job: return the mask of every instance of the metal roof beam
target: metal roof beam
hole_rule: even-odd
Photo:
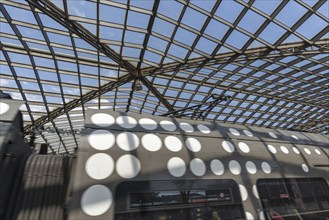
[[[231,52],[217,55],[210,59],[208,58],[199,58],[188,60],[187,62],[183,63],[176,62],[163,65],[161,67],[157,67],[145,68],[141,70],[143,75],[153,75],[173,71],[177,71],[192,68],[200,68],[206,66],[221,64],[225,64],[233,62],[246,61],[261,59],[267,59],[281,57],[301,55],[318,54],[329,53],[329,39],[318,40],[314,45],[310,45],[304,42],[292,43],[279,46],[275,49],[273,49],[266,47],[255,48],[246,50],[245,52],[240,54],[235,52]]]
[[[105,44],[100,43],[98,38],[91,33],[85,28],[77,22],[71,20],[66,17],[65,13],[48,0],[26,0],[29,4],[38,9],[59,23],[65,27],[70,31],[78,36],[103,53],[117,63],[121,67],[125,69],[133,75],[137,76],[137,70],[130,62],[123,60],[121,56],[112,49]]]
[[[99,87],[99,90],[94,90],[82,95],[81,99],[76,99],[71,101],[67,103],[62,107],[56,109],[52,111],[47,115],[43,116],[36,120],[35,120],[33,124],[24,127],[24,131],[25,133],[29,133],[37,130],[47,123],[53,120],[59,116],[65,114],[70,111],[79,106],[86,103],[91,100],[98,97],[99,96],[124,84],[134,79],[135,78],[131,75],[128,74],[118,79],[120,80],[112,82],[106,84]]]
[[[103,53],[117,63],[121,67],[125,69],[132,75],[136,77],[140,77],[138,69],[134,67],[131,63],[127,61],[122,59],[122,57],[109,47],[105,44],[99,42],[99,39],[82,26],[77,22],[68,19],[65,13],[48,0],[26,0],[29,4],[38,9],[53,19],[84,40]],[[150,84],[145,86],[149,88],[156,97],[171,111],[173,108],[157,90]]]

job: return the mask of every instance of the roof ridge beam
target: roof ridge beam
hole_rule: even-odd
[[[290,56],[295,55],[310,54],[329,53],[329,39],[324,39],[313,43],[315,45],[310,45],[304,42],[297,42],[286,44],[279,46],[275,49],[273,49],[266,47],[262,47],[249,49],[241,53],[231,52],[220,54],[218,54],[211,59],[207,58],[197,58],[189,60],[184,63],[175,62],[163,65],[159,67],[154,67],[141,69],[143,75],[153,75],[173,71],[177,71],[192,68],[200,68],[200,65],[205,66],[209,66],[219,64],[229,63],[233,61],[247,61],[260,59],[265,58],[272,58]]]

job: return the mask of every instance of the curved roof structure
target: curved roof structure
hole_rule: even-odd
[[[22,108],[26,135],[37,134],[37,142],[48,142],[53,153],[71,153],[78,145],[79,130],[83,125],[86,108],[92,108],[190,118],[197,120],[212,120],[271,128],[318,132],[324,132],[329,120],[329,30],[329,1],[298,0],[286,1],[238,0],[234,1],[168,0],[159,1],[121,0],[106,1],[100,0],[10,0],[0,3],[1,35],[1,66],[0,85],[3,92],[11,94],[12,98],[27,101]]]

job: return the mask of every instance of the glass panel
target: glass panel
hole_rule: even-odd
[[[325,220],[329,215],[329,189],[328,185],[324,179],[316,178],[311,178],[295,179],[291,178],[289,179],[266,179],[258,180],[257,185],[259,195],[268,219],[273,220],[291,219],[308,220],[314,219],[321,220]]]
[[[185,12],[183,17],[182,22],[183,23],[195,29],[200,30],[202,26],[203,26],[206,19],[206,16],[190,8],[187,8]]]
[[[145,181],[123,182],[117,189],[116,195],[121,195],[116,198],[116,212],[115,219],[120,220],[136,219],[143,220],[186,220],[209,219],[220,220],[237,219],[243,219],[244,217],[239,190],[237,185],[232,180],[183,180],[181,181]],[[175,104],[180,106],[180,101]]]
[[[231,23],[233,23],[240,13],[244,7],[239,4],[235,2],[231,1],[222,1],[215,14],[220,17],[230,22]]]

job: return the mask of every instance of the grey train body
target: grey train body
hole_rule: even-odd
[[[222,219],[266,219],[269,213],[264,212],[264,206],[257,189],[257,184],[267,184],[256,181],[283,179],[287,181],[302,180],[306,178],[320,178],[320,182],[325,182],[328,186],[328,139],[322,135],[262,128],[222,124],[214,122],[196,121],[145,115],[120,113],[101,110],[89,110],[77,157],[77,170],[73,192],[72,209],[69,219],[103,219],[136,219],[156,219],[156,213],[167,213],[167,219],[209,219],[213,217],[203,214],[211,211],[212,201],[214,201],[216,212],[227,208],[232,215],[222,212]],[[90,197],[94,194],[102,195],[101,206],[97,207],[92,205],[95,198]],[[198,194],[182,201],[176,197],[185,193]],[[231,191],[227,197],[215,198],[213,194],[225,194],[225,190]],[[190,213],[188,217],[184,214],[184,210]],[[179,212],[171,211],[178,207]],[[317,217],[326,217],[327,213]],[[200,194],[207,194],[202,199]],[[157,198],[149,198],[157,194]]]
[[[324,136],[317,134],[224,124],[213,122],[185,120],[175,118],[113,112],[106,110],[88,110],[78,149],[74,156],[62,156],[34,154],[22,139],[22,118],[15,100],[3,99],[1,106],[7,106],[10,111],[1,112],[0,167],[1,178],[0,185],[1,192],[0,197],[0,219],[39,220],[67,219],[72,220],[103,220],[107,219],[126,220],[189,219],[193,220],[260,219],[276,220],[289,219],[329,219],[328,163],[328,139]]]

